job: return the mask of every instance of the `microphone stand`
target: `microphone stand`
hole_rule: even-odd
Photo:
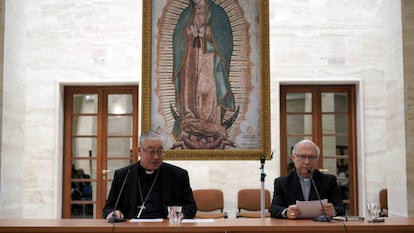
[[[308,172],[310,175],[311,182],[314,188],[316,193],[322,209],[322,215],[316,217],[312,220],[319,222],[331,222],[331,218],[325,214],[325,211],[318,191],[314,181],[313,178],[313,173],[309,170]]]
[[[261,172],[261,179],[260,177],[261,184],[261,188],[260,192],[261,198],[261,219],[264,219],[265,217],[265,190],[264,185],[266,174],[264,172],[265,157],[266,156],[262,155],[260,160],[261,164],[261,168],[260,166]]]

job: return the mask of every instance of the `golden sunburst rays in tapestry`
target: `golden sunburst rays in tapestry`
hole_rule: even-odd
[[[244,17],[244,13],[238,1],[234,0],[169,0],[163,8],[161,16],[157,20],[156,48],[155,93],[158,98],[159,103],[157,111],[163,116],[165,123],[164,132],[168,132],[175,141],[172,149],[213,149],[238,148],[234,142],[240,131],[240,124],[245,118],[252,89],[251,78],[252,63],[250,59],[251,50],[249,40],[249,24]],[[228,27],[224,26],[225,22],[229,23]]]

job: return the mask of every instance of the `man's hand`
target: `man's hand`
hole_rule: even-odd
[[[336,214],[336,212],[332,203],[326,203],[328,204],[324,205],[324,209],[325,215],[329,216],[330,217],[334,217]]]
[[[115,217],[122,218],[124,218],[124,216],[122,212],[118,210],[115,210],[115,212],[113,211],[109,213],[106,217],[106,221],[107,220],[109,221],[114,213]]]
[[[301,213],[301,212],[296,205],[290,205],[287,210],[286,213],[286,217],[289,219],[296,219]]]

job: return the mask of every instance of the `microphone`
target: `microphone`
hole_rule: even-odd
[[[130,169],[128,169],[127,173],[124,179],[119,193],[116,201],[114,206],[114,210],[113,210],[111,218],[108,221],[108,223],[125,222],[126,220],[126,219],[115,216],[115,212],[117,208],[120,198],[124,188],[126,182],[130,172]]]
[[[319,201],[322,209],[322,215],[316,217],[312,220],[319,222],[331,222],[331,218],[325,214],[325,211],[323,206],[322,201],[317,188],[313,179],[313,172],[310,170],[308,170],[308,174],[310,175],[311,182],[315,190]]]

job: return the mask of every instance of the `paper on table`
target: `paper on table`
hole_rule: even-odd
[[[297,217],[300,218],[313,218],[321,215],[322,211],[322,208],[319,200],[315,200],[313,201],[296,201],[296,205],[299,209],[301,212],[301,214]],[[327,199],[323,199],[322,202],[323,205],[327,204]]]
[[[185,223],[201,223],[210,222],[214,222],[214,219],[184,219],[180,222]]]
[[[157,218],[155,219],[132,219],[128,221],[130,222],[163,222],[163,219],[161,218]]]
[[[214,222],[214,219],[182,219],[181,222],[184,223],[199,223]],[[156,219],[132,219],[128,221],[130,222],[163,222],[163,220],[162,218],[158,218]]]

